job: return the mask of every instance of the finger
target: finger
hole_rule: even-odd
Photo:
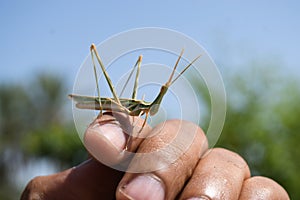
[[[151,129],[147,124],[142,128],[142,125],[144,121],[143,119],[136,117],[129,116],[122,113],[105,113],[104,115],[96,119],[87,129],[84,136],[84,144],[87,149],[91,154],[94,157],[101,162],[107,165],[111,166],[119,163],[128,157],[128,154],[124,150],[130,135],[135,136],[139,136],[134,138],[130,144],[130,148],[129,151],[135,151],[135,150],[142,140]]]
[[[249,167],[243,159],[242,157],[235,153],[221,148],[216,148],[210,150],[203,156],[195,169],[193,174],[183,191],[180,199],[195,199],[199,198],[210,199],[238,199],[242,186],[244,179],[248,178],[250,175]]]
[[[257,177],[252,177],[248,179],[244,182],[240,197],[239,199],[242,200],[257,199],[255,200],[274,199],[286,200],[290,199],[288,194],[284,189],[284,188],[274,181],[268,178],[264,177],[256,176]]]
[[[155,127],[150,133],[151,137],[147,138],[141,143],[139,148],[128,169],[131,173],[127,172],[121,181],[116,192],[117,199],[157,199],[174,199],[192,173],[193,170],[202,154],[206,151],[208,145],[207,140],[202,130],[196,125],[190,122],[175,120],[171,120]]]
[[[122,179],[123,173],[119,171],[114,170],[104,165],[93,159],[91,159],[78,166],[52,175],[46,176],[40,176],[35,178],[29,182],[24,191],[21,197],[21,200],[36,199],[50,200],[57,199],[62,199],[62,198],[66,200],[81,199],[91,200],[96,199],[113,199],[115,196],[115,192],[118,182]]]

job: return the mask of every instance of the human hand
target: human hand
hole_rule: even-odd
[[[118,171],[103,164],[92,158],[78,166],[59,173],[47,176],[37,177],[30,182],[23,193],[21,199],[115,199],[166,199],[205,199],[289,199],[287,192],[278,184],[272,180],[264,177],[250,177],[250,170],[245,161],[236,153],[220,148],[208,149],[207,140],[202,130],[197,126],[189,122],[177,120],[170,120],[152,129],[146,125],[139,136],[151,136],[145,139],[133,139],[129,147],[129,151],[142,153],[154,152],[172,142],[172,151],[163,151],[153,159],[146,159],[142,156],[132,159],[128,169],[145,169],[158,167],[160,170],[153,171],[145,170],[145,173],[133,173]],[[111,166],[127,166],[127,161],[132,158],[123,150],[126,144],[127,137],[125,132],[136,135],[140,129],[136,127],[142,124],[142,120],[137,118],[133,121],[122,114],[117,113],[112,116],[106,115],[94,121],[86,131],[84,139],[85,147],[99,160]],[[173,142],[179,132],[187,137],[196,131],[192,142],[183,154],[180,154],[184,144],[179,141]],[[175,156],[179,158],[165,167],[164,162]],[[137,125],[132,128],[132,124]]]

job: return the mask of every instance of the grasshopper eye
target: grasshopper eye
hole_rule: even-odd
[[[152,106],[150,108],[149,113],[150,111],[150,116],[151,116],[155,115],[158,111],[160,106],[160,104],[152,104]]]

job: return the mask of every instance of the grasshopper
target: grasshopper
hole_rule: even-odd
[[[160,91],[154,100],[151,102],[136,99],[137,93],[140,68],[142,60],[142,56],[139,57],[134,66],[125,84],[121,93],[123,92],[136,67],[137,69],[133,91],[131,98],[119,98],[116,92],[113,84],[100,57],[95,45],[91,44],[90,50],[93,66],[95,79],[96,83],[98,96],[97,97],[89,96],[84,96],[73,94],[71,94],[68,96],[76,102],[76,107],[82,109],[87,109],[100,110],[99,116],[101,116],[103,111],[113,111],[122,112],[130,116],[139,116],[146,115],[141,129],[139,132],[141,132],[147,121],[149,114],[151,116],[155,115],[158,111],[161,103],[164,96],[167,92],[169,87],[196,61],[201,55],[197,57],[191,62],[173,79],[176,69],[181,58],[183,54],[184,50],[182,50],[175,64],[168,80],[163,86],[162,84]],[[98,83],[98,79],[95,58],[96,58],[112,94],[114,98],[106,97],[101,97]],[[125,147],[126,150],[132,138],[130,136]]]

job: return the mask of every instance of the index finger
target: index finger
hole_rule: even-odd
[[[167,121],[156,126],[151,132],[151,137],[146,138],[140,145],[130,164],[128,169],[121,181],[116,192],[117,199],[174,199],[182,189],[187,181],[190,177],[199,159],[208,147],[207,139],[201,128],[197,125],[187,121],[179,120],[167,120]]]

